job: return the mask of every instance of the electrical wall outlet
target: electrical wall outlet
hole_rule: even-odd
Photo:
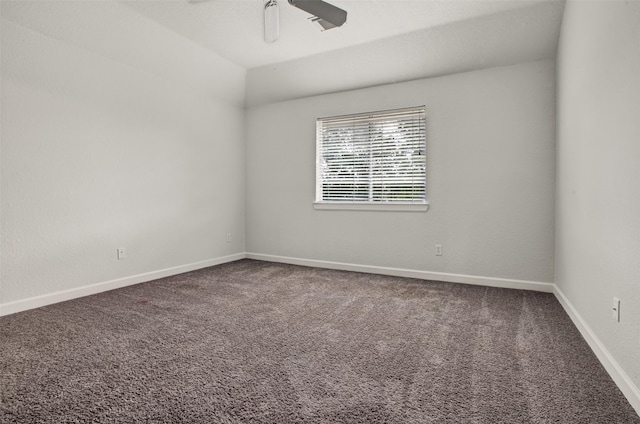
[[[231,233],[227,233],[226,238],[226,242],[229,243],[231,242]]]
[[[122,248],[117,248],[117,259],[119,260],[123,260],[126,256],[126,251],[124,247],[120,247]]]
[[[613,300],[612,311],[612,317],[616,322],[620,322],[620,300],[614,296]]]
[[[438,256],[442,256],[443,254],[443,249],[442,245],[435,245],[435,255]]]

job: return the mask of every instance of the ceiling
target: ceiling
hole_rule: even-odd
[[[279,0],[280,20],[280,39],[271,45],[263,42],[263,10],[264,0],[212,0],[201,2],[190,2],[186,0],[125,0],[122,4],[244,68],[249,69],[285,62],[401,36],[405,34],[429,30],[457,23],[471,24],[475,20],[498,14],[504,15],[504,20],[526,20],[527,16],[535,14],[540,7],[552,9],[554,16],[545,16],[543,21],[536,22],[538,37],[543,34],[557,37],[563,2],[558,0],[329,0],[335,5],[348,11],[347,23],[342,27],[322,32],[320,27],[307,19],[310,15],[288,4],[287,0]],[[503,36],[508,38],[513,35],[505,32]],[[513,24],[508,30],[514,31]],[[505,12],[516,12],[510,15]]]
[[[345,26],[322,32],[317,24],[310,22],[306,13],[280,0],[280,39],[270,45],[263,41],[263,0],[211,0],[195,4],[185,0],[149,0],[95,1],[79,0],[15,1],[1,0],[1,20],[25,27],[71,46],[211,95],[216,98],[249,107],[292,99],[508,65],[555,58],[565,0],[328,0],[349,12]],[[22,50],[16,47],[15,54],[22,54]]]

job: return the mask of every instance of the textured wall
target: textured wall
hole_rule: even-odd
[[[2,268],[0,303],[8,302],[209,259],[244,251],[244,111],[241,106],[245,71],[201,49],[113,2],[2,2],[1,206]],[[127,247],[127,260],[116,261],[116,247]],[[226,232],[232,233],[232,243],[226,243]]]
[[[257,253],[360,264],[548,282],[553,280],[554,198],[555,69],[552,60],[531,63],[278,103],[249,108],[247,117],[247,251]],[[314,210],[315,170],[315,121],[316,117],[418,105],[422,104],[427,108],[427,162],[429,211],[425,213],[411,212],[366,212]],[[434,244],[444,245],[444,256],[434,257]]]
[[[640,79],[640,3],[632,1],[602,2],[587,2],[569,1],[566,6],[559,48],[558,65],[558,136],[556,282],[588,324],[636,384],[640,386]],[[612,299],[615,295],[621,299],[621,323],[616,323],[611,317]]]

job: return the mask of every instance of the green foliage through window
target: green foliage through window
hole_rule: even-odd
[[[317,119],[317,189],[316,200],[320,202],[397,203],[424,203],[426,199],[426,162],[425,107],[413,108]]]

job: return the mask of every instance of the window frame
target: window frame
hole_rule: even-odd
[[[426,150],[427,146],[426,137],[426,105],[386,110],[316,118],[316,159],[315,182],[316,187],[315,200],[312,205],[318,210],[345,210],[368,211],[396,211],[423,212],[428,210],[429,204],[427,198],[427,171]],[[394,114],[398,114],[404,112],[422,114],[422,126],[420,130],[423,137],[421,141],[424,158],[424,196],[422,200],[403,201],[377,200],[362,201],[346,200],[322,200],[322,162],[323,156],[322,152],[321,125],[327,123],[344,120],[370,120],[369,125],[387,120],[391,121]],[[371,196],[371,190],[368,195]]]

